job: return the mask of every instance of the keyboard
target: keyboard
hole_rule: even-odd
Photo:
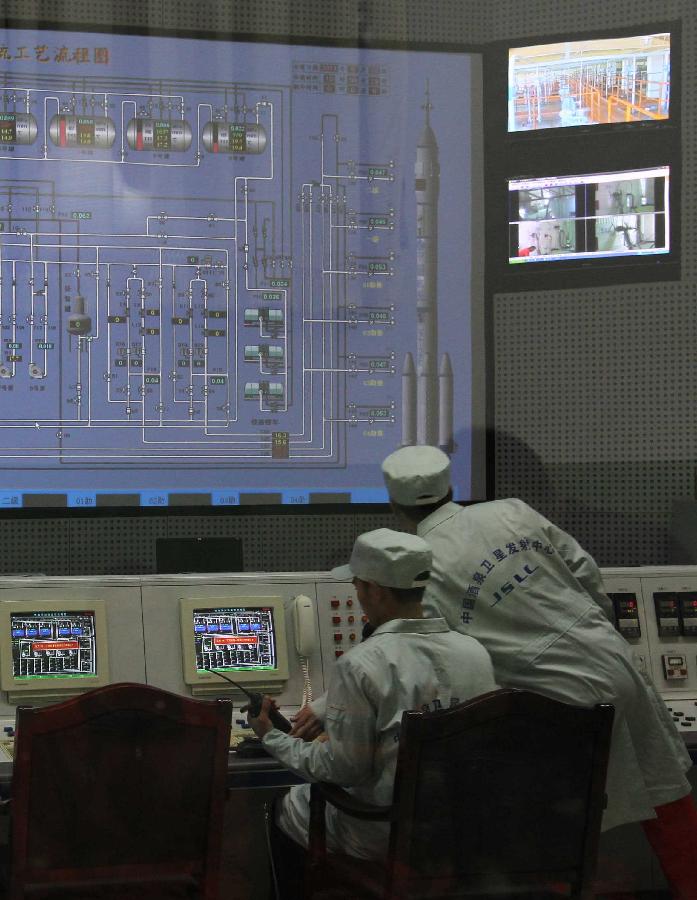
[[[697,732],[697,699],[690,698],[688,699],[673,699],[664,701],[676,725],[681,732],[688,732],[692,731]]]
[[[242,728],[233,726],[230,733],[230,743],[229,741],[230,750],[235,750],[244,738],[253,737],[255,732],[250,728]]]

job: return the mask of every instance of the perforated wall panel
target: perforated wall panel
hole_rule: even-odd
[[[3,0],[2,5],[4,16],[16,20],[62,24],[80,24],[86,27],[97,25],[130,26],[136,28],[147,28],[152,14],[157,6],[157,14],[161,19],[164,3],[159,0],[155,2],[139,2],[139,0]]]
[[[3,539],[0,543],[0,574],[33,574],[60,575],[70,573],[70,528],[67,520],[32,520],[17,522],[3,522]]]
[[[495,0],[487,5],[486,40],[495,40],[549,34],[561,34],[582,31],[619,28],[624,29],[644,22],[648,23],[678,18],[691,13],[691,0],[633,0],[623,3],[616,0],[534,0],[522,3],[517,0]]]
[[[6,523],[5,539],[0,543],[0,574],[93,575],[122,574],[152,574],[156,572],[156,540],[160,537],[235,537],[242,541],[245,570],[262,572],[287,571],[324,571],[347,561],[356,535],[380,527],[396,527],[392,514],[347,514],[343,515],[291,515],[121,516],[105,518],[62,518]]]
[[[135,0],[4,0],[2,6],[6,16],[18,19],[89,25],[125,25],[141,28],[166,29],[214,34],[239,34],[354,41],[359,35],[364,42],[404,41],[478,44],[485,36],[491,11],[479,0],[359,0],[263,0],[231,2],[227,0],[149,0],[142,2]]]
[[[70,574],[76,575],[107,574],[137,574],[143,572],[155,573],[155,543],[157,538],[168,536],[166,517],[146,518],[124,517],[80,519],[69,520],[70,548]]]

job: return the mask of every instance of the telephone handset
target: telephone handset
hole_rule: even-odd
[[[316,648],[317,640],[316,618],[314,606],[312,600],[307,596],[300,594],[293,599],[292,619],[296,650],[300,660],[301,669],[303,674],[303,690],[301,707],[312,701],[313,696],[309,673],[309,658]]]
[[[207,668],[205,669],[232,684],[245,694],[249,700],[247,708],[252,717],[257,717],[260,713],[263,700],[262,694],[256,691],[249,690],[226,675],[214,669]],[[274,726],[285,733],[290,732],[292,725],[280,712],[278,709],[272,707],[269,711],[269,718]]]
[[[311,656],[315,649],[317,640],[316,623],[314,607],[310,598],[302,594],[295,597],[293,601],[293,611],[292,616],[293,620],[295,643],[298,656],[305,658]]]

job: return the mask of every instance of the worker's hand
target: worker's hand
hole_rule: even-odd
[[[322,732],[322,724],[320,719],[316,716],[311,707],[306,705],[299,710],[295,715],[291,716],[290,720],[293,724],[289,735],[310,742],[319,736]]]
[[[258,716],[254,717],[249,714],[249,706],[245,706],[241,708],[241,712],[247,712],[248,723],[259,738],[261,738],[274,728],[269,716],[269,711],[273,708],[277,708],[275,701],[270,696],[265,695],[262,700],[262,704]]]

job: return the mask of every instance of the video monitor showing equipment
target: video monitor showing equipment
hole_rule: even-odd
[[[216,672],[226,675],[235,682],[247,687],[281,687],[288,677],[288,664],[283,603],[282,598],[246,597],[218,601],[181,599],[181,619],[184,668],[184,680],[192,686],[209,687],[216,691],[225,691],[224,681]]]
[[[102,602],[93,600],[88,602],[60,601],[43,602],[7,601],[0,603],[0,682],[3,689],[12,692],[75,692],[108,683],[108,656],[106,636],[105,610]]]
[[[473,53],[213,40],[168,36],[6,28],[2,30],[0,142],[3,177],[0,189],[0,510],[90,509],[387,503],[379,462],[401,444],[435,444],[451,455],[456,500],[483,497],[485,453],[477,438],[484,417],[481,291],[475,289],[482,202],[475,202],[481,164],[481,57]]]
[[[666,32],[610,38],[575,40],[509,49],[508,96],[508,132],[519,132],[590,125],[656,121],[667,120],[670,114],[671,34]]]
[[[670,250],[669,166],[657,168],[556,177],[509,180],[509,247],[508,262],[512,265],[552,262],[556,260],[581,261],[604,257],[632,257],[667,254]]]

